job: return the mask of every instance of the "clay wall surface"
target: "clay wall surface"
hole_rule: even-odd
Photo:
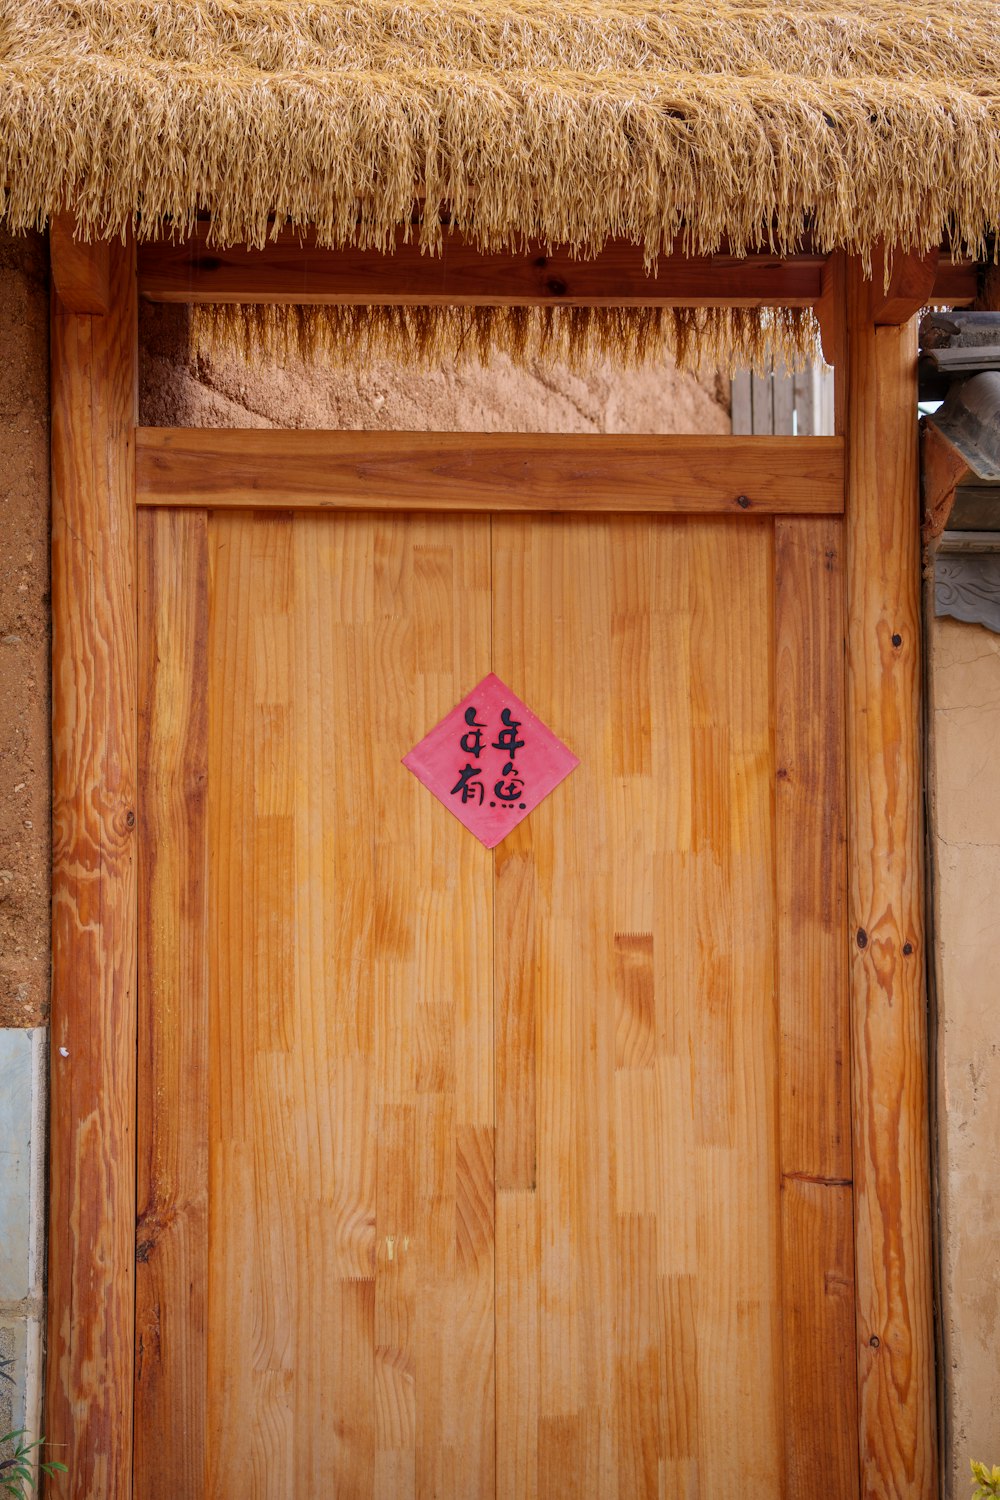
[[[615,433],[730,432],[729,382],[713,373],[699,379],[667,367],[621,372],[604,365],[583,376],[539,363],[531,370],[517,369],[503,356],[486,368],[476,365],[456,369],[410,370],[383,363],[358,372],[292,364],[285,368],[249,368],[242,360],[195,356],[189,349],[187,309],[181,307],[145,305],[140,311],[140,336],[143,354],[140,378],[140,420],[145,426],[302,427],[385,430],[608,432]]]
[[[933,881],[937,1099],[941,1351],[944,1403],[945,1491],[951,1500],[962,1500],[969,1492],[969,1460],[1000,1463],[1000,1016],[1000,635],[944,617],[929,622],[931,847]]]
[[[44,237],[0,235],[0,449],[3,465],[0,487],[0,1026],[31,1027],[45,1019],[48,1000],[50,876],[49,819],[49,662],[48,553],[49,542],[48,411],[48,256]]]

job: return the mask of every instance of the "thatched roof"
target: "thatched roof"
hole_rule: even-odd
[[[400,226],[411,226],[431,250],[440,242],[442,214],[485,249],[559,242],[592,254],[611,236],[635,241],[652,257],[680,236],[689,250],[794,249],[807,229],[815,246],[868,252],[877,240],[925,249],[947,236],[979,257],[1000,216],[1000,6],[996,0],[800,0],[796,3],[626,0],[326,0],[0,0],[0,215],[15,229],[41,224],[55,211],[72,208],[87,234],[158,233],[165,218],[182,230],[207,211],[218,242],[261,244],[275,224],[312,225],[320,243],[388,247]]]

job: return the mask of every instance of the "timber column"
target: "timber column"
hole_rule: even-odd
[[[920,701],[920,577],[917,418],[916,321],[878,327],[872,286],[855,260],[846,269],[846,519],[849,898],[853,1047],[855,1217],[862,1497],[935,1500],[936,1460],[923,890]],[[883,289],[877,269],[874,292]]]
[[[137,312],[134,245],[82,246],[57,221],[51,234],[53,285],[52,329],[53,903],[51,1150],[46,1407],[47,1456],[62,1460],[71,1472],[58,1488],[77,1500],[127,1500],[131,1492],[135,1204],[136,886],[135,848],[136,686],[134,436],[136,422]]]

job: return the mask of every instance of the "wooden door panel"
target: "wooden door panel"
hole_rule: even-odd
[[[138,516],[139,596],[139,989],[137,1155],[135,1453],[136,1492],[158,1500],[201,1493],[206,1449],[207,1368],[205,1357],[207,1318],[209,1178],[208,1174],[209,984],[207,777],[208,528],[204,512]]]
[[[779,1005],[783,1330],[785,1358],[785,1484],[789,1495],[806,1494],[817,1471],[829,1476],[833,1493],[851,1498],[858,1493],[859,1473],[856,1451],[857,1371],[854,1356],[854,1275],[849,1012],[846,918],[847,867],[844,720],[844,638],[843,525],[838,521],[800,518],[776,521],[775,689],[777,966]]]
[[[143,740],[136,1497],[218,1496],[629,1500],[715,1493],[739,1475],[763,1496],[806,1495],[820,1459],[835,1495],[851,1500],[857,1485],[844,950],[842,593],[838,519],[212,513],[160,510],[140,517]],[[487,671],[496,670],[580,757],[581,766],[492,852],[484,850],[398,761]]]
[[[520,1357],[537,1361],[538,1475],[505,1471],[518,1452],[498,1447],[499,1493],[654,1495],[680,1481],[710,1490],[740,1471],[777,1494],[781,1456],[773,879],[772,868],[771,638],[772,532],[767,521],[737,530],[722,522],[494,518],[494,663],[582,758],[572,778],[497,849],[497,997],[519,994],[520,984],[504,985],[505,932],[525,922],[519,888],[505,885],[506,866],[530,861],[535,874],[531,946],[535,973],[537,1177],[531,1194],[498,1176],[498,1216],[509,1186],[519,1190],[498,1255],[498,1298],[516,1302],[529,1248],[537,1243],[537,1356],[531,1339]],[[503,1351],[515,1409],[498,1416],[499,1430],[516,1425],[517,1349]],[[497,1072],[511,1076],[500,1031]]]

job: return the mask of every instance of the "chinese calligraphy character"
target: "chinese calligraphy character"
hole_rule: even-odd
[[[505,782],[502,776],[495,784],[494,791],[496,796],[504,803],[515,803],[521,795],[524,783],[520,778],[515,775]]]
[[[475,800],[475,794],[478,793],[478,802],[482,805],[485,789],[483,783],[474,779],[481,774],[481,767],[468,763],[459,772],[459,780],[451,789],[451,796],[461,793],[461,798],[463,803]]]
[[[460,737],[460,747],[467,755],[478,759],[482,754],[484,743],[482,731],[486,728],[486,724],[478,721],[476,716],[477,711],[474,706],[467,709],[464,716],[466,725],[470,726],[469,730]]]
[[[507,762],[504,767],[503,774],[508,775],[513,771],[517,751],[524,747],[525,741],[517,737],[521,722],[512,718],[510,707],[504,707],[501,713],[501,720],[505,727],[500,732],[497,739],[493,744],[493,748],[499,749],[505,752],[508,758]]]
[[[512,690],[491,671],[403,758],[405,765],[486,848],[493,849],[579,763],[574,755]]]

